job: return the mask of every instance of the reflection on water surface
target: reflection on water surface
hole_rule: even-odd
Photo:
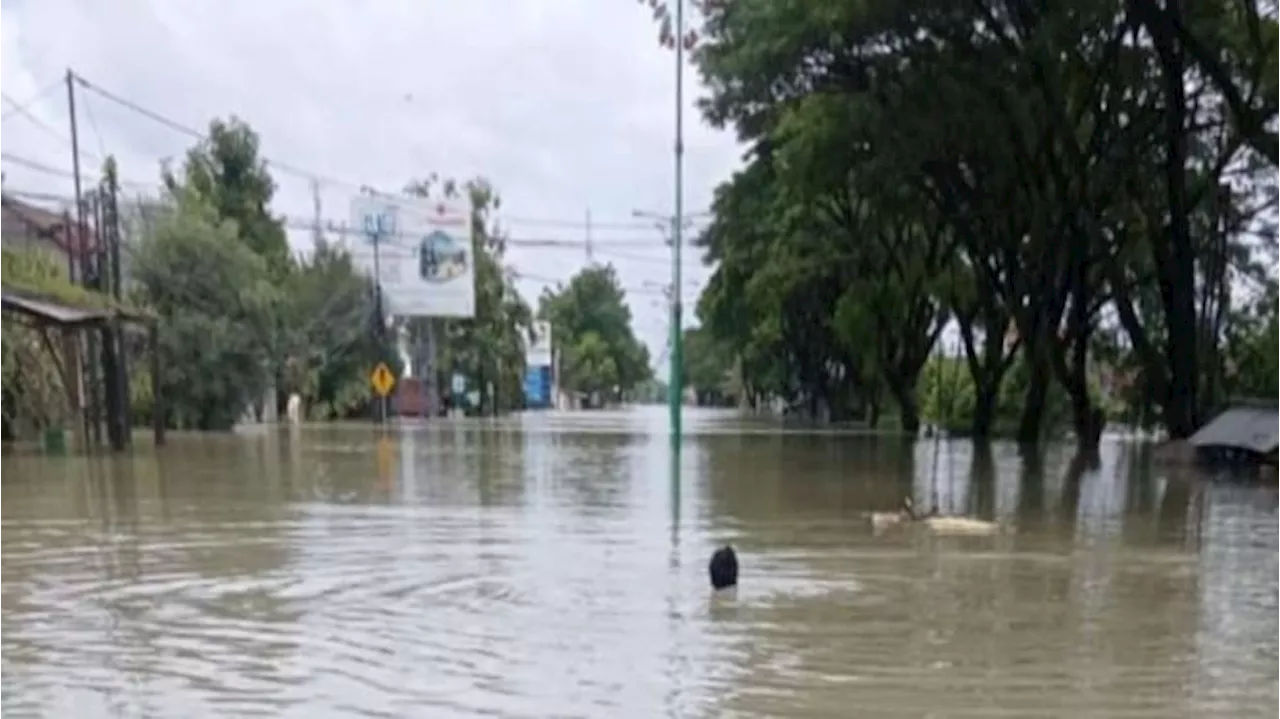
[[[673,457],[661,408],[612,413],[551,415],[393,430],[380,439],[368,425],[329,426],[220,437],[175,437],[162,454],[92,460],[7,456],[3,476],[3,683],[5,716],[878,716],[1270,716],[1277,703],[1277,503],[1275,491],[1201,482],[1154,473],[1137,445],[1108,444],[1097,467],[1051,453],[1041,462],[1023,461],[1008,447],[976,455],[966,444],[838,434],[783,434],[716,413],[691,411],[682,452]],[[873,535],[862,513],[890,509],[909,491],[919,503],[1014,523],[1017,532],[994,537],[937,537],[910,530]],[[705,560],[724,541],[736,545],[744,568],[736,598],[710,596]]]

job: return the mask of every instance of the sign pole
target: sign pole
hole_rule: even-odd
[[[387,417],[387,406],[388,398],[396,384],[396,379],[393,373],[385,362],[380,362],[373,370],[370,375],[370,383],[373,390],[378,397],[379,403],[379,418],[384,424]]]

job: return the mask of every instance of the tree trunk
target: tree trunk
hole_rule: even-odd
[[[975,382],[975,401],[971,423],[971,438],[976,441],[983,441],[989,439],[992,433],[997,405],[1000,386],[999,382],[981,381],[983,382]]]
[[[899,407],[901,429],[905,433],[913,435],[918,434],[920,426],[919,411],[914,385],[906,382],[896,381],[890,386]]]
[[[1101,434],[1105,424],[1105,415],[1101,409],[1093,406],[1086,393],[1083,399],[1078,398],[1072,392],[1073,420],[1073,426],[1076,437],[1078,451],[1082,454],[1096,453],[1099,447]]]
[[[1042,435],[1044,413],[1047,405],[1050,375],[1050,370],[1044,358],[1031,355],[1029,359],[1029,380],[1022,414],[1016,438],[1019,443],[1028,445],[1039,443]]]
[[[1167,355],[1170,379],[1165,400],[1165,420],[1170,436],[1175,439],[1188,437],[1197,429],[1198,367],[1195,295],[1195,253],[1191,243],[1186,175],[1187,140],[1185,127],[1187,113],[1184,62],[1171,29],[1182,22],[1180,0],[1168,0],[1165,11],[1169,22],[1153,32],[1153,40],[1161,62],[1167,96],[1164,131],[1166,140],[1165,179],[1169,213],[1166,249],[1157,255],[1157,262],[1164,265],[1160,273],[1168,336]]]

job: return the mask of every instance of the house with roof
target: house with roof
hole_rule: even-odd
[[[0,245],[7,250],[42,250],[65,258],[68,253],[70,230],[74,223],[66,211],[61,212],[34,204],[5,193],[0,195]]]

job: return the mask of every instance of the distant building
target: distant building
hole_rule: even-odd
[[[66,256],[68,245],[67,241],[69,225],[66,216],[62,213],[21,200],[8,194],[2,194],[0,198],[0,245],[9,250],[21,250],[40,249]]]

